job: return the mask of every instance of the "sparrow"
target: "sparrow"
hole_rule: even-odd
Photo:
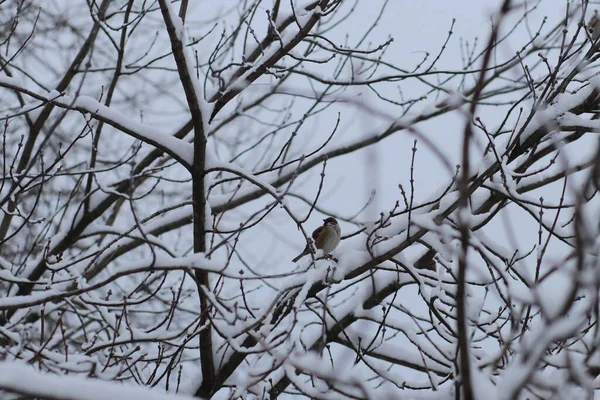
[[[316,248],[323,250],[324,254],[328,254],[336,248],[340,241],[341,237],[341,230],[336,219],[332,217],[329,217],[323,220],[324,224],[313,231],[312,235]],[[312,249],[310,244],[307,244],[303,251],[291,261],[295,263],[306,255],[312,253]]]

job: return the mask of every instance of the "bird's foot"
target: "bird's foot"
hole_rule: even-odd
[[[326,254],[322,257],[325,258],[335,261],[337,263],[339,263],[339,260],[337,258],[330,254]]]

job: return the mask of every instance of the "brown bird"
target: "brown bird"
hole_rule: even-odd
[[[340,241],[341,237],[341,230],[336,219],[332,217],[329,217],[323,220],[324,224],[313,231],[312,236],[316,248],[323,250],[324,254],[328,254],[336,248]],[[301,253],[291,261],[295,263],[303,257],[311,253],[312,251],[310,244],[307,244],[302,253]]]

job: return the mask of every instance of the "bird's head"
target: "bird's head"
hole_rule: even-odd
[[[333,226],[338,225],[338,223],[336,219],[332,217],[327,217],[329,218],[323,219],[324,223],[324,225],[328,225]]]

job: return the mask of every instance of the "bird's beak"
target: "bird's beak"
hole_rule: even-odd
[[[325,224],[327,220],[325,219],[323,219],[323,221]]]

